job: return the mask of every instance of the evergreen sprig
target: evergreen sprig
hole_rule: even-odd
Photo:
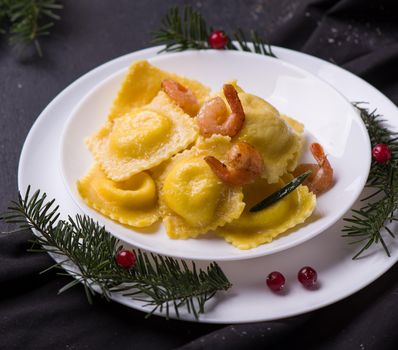
[[[398,220],[396,213],[398,206],[398,134],[388,129],[385,125],[385,121],[375,110],[371,111],[363,107],[361,103],[353,103],[360,113],[360,115],[366,126],[368,131],[372,147],[378,144],[387,144],[391,150],[392,156],[391,160],[386,163],[382,164],[372,160],[371,168],[368,178],[366,187],[373,189],[372,194],[361,200],[367,203],[358,210],[352,208],[352,217],[343,219],[350,224],[343,227],[344,237],[348,237],[356,239],[351,243],[365,243],[353,258],[354,259],[358,258],[362,253],[373,245],[380,242],[388,256],[390,256],[390,252],[387,245],[382,235],[387,234],[394,238],[394,234],[387,224]]]
[[[137,258],[136,266],[129,270],[119,267],[115,259],[116,254],[123,248],[120,241],[115,238],[104,228],[87,216],[78,215],[74,218],[70,217],[66,220],[60,220],[59,207],[55,204],[55,200],[48,201],[46,195],[38,191],[31,195],[29,187],[23,198],[20,194],[19,199],[10,206],[7,212],[0,217],[5,222],[18,225],[18,230],[33,229],[36,233],[31,251],[45,252],[56,254],[62,261],[50,267],[45,271],[55,268],[62,270],[61,275],[72,275],[76,278],[59,290],[61,293],[82,282],[89,302],[91,302],[95,291],[99,291],[107,300],[114,293],[118,292],[135,300],[141,301],[152,308],[148,315],[158,310],[169,317],[170,308],[174,310],[178,318],[182,306],[196,318],[204,311],[205,303],[215,295],[217,291],[226,290],[232,286],[217,263],[213,262],[205,270],[197,269],[194,262],[179,261],[173,258],[147,253],[140,250],[133,251]]]
[[[10,33],[10,43],[14,45],[19,44],[25,45],[33,43],[38,54],[42,57],[42,50],[39,42],[39,38],[50,34],[50,30],[54,25],[54,21],[60,19],[58,13],[63,7],[58,0],[0,0],[0,33]]]
[[[208,42],[208,38],[213,29],[209,28],[205,20],[199,11],[194,10],[189,6],[185,6],[181,15],[178,7],[172,7],[166,14],[161,22],[161,28],[157,31],[153,32],[153,43],[165,45],[161,52],[177,52],[192,49],[211,49]],[[276,57],[274,54],[270,45],[265,43],[256,31],[250,31],[249,41],[241,29],[237,29],[231,36],[226,33],[229,39],[226,49],[231,50],[238,50],[256,53],[269,56]]]

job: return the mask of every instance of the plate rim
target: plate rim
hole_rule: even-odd
[[[355,109],[347,98],[339,91],[329,83],[302,68],[283,60],[258,54],[236,51],[226,51],[220,53],[227,56],[230,55],[237,57],[249,57],[258,60],[271,60],[309,77],[325,85],[335,93],[338,93],[335,96],[348,106],[352,113],[353,119],[359,128],[368,151],[368,156],[360,161],[366,161],[365,167],[366,171],[360,175],[361,182],[352,196],[349,201],[344,201],[344,205],[334,214],[330,220],[303,237],[299,237],[290,242],[289,241],[280,246],[275,247],[268,251],[264,248],[265,251],[251,250],[246,250],[241,254],[233,255],[227,252],[222,255],[212,256],[208,256],[184,254],[179,251],[165,251],[158,247],[155,248],[148,243],[135,241],[133,236],[130,240],[116,229],[108,230],[113,236],[128,244],[155,253],[181,259],[185,259],[207,261],[233,261],[253,259],[268,255],[272,255],[292,248],[318,236],[339,221],[352,206],[361,194],[366,183],[370,168],[371,162],[371,158],[370,154],[371,148],[369,136],[365,125]],[[58,147],[58,166],[63,183],[69,195],[82,212],[95,218],[102,225],[106,225],[107,218],[90,207],[74,193],[67,178],[64,159],[65,145],[65,140],[71,127],[75,121],[76,115],[90,97],[120,75],[128,70],[128,66],[117,70],[101,80],[94,86],[80,99],[78,104],[72,109],[67,119],[65,120]],[[166,55],[156,55],[148,58],[148,62],[154,62],[155,65],[159,61],[172,59],[177,56],[188,56],[202,54],[217,55],[221,52],[217,50],[190,50],[180,53],[169,53]],[[264,245],[257,248],[261,249]]]

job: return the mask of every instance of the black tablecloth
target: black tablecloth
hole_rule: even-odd
[[[306,315],[273,322],[242,325],[211,325],[165,320],[156,316],[146,320],[143,313],[97,298],[93,306],[88,305],[82,288],[78,287],[58,297],[56,291],[70,280],[52,273],[38,274],[52,262],[46,254],[27,254],[29,232],[0,236],[0,349],[128,349],[164,349],[180,347],[187,349],[263,349],[317,348],[328,349],[398,349],[398,266],[394,267],[370,286],[341,302]],[[21,56],[9,46],[5,38],[0,39],[0,135],[1,159],[0,176],[1,186],[0,207],[3,211],[17,193],[17,163],[24,139],[41,110],[63,89],[78,77],[100,64],[126,53],[150,46],[151,31],[159,27],[160,18],[171,5],[190,3],[186,1],[100,0],[71,1],[64,1],[65,9],[50,38],[42,41],[45,58],[36,58],[28,52]],[[361,76],[398,103],[398,13],[393,1],[341,0],[301,0],[235,1],[192,1],[193,6],[200,9],[211,24],[229,31],[238,28],[255,29],[273,44],[296,49],[322,58],[337,64]]]

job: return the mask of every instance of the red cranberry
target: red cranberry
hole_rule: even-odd
[[[119,266],[127,269],[131,269],[136,263],[136,257],[134,253],[132,251],[128,250],[122,250],[118,252],[116,256],[116,261]]]
[[[283,288],[285,284],[285,278],[280,272],[274,271],[269,274],[266,280],[267,286],[273,291],[281,291]]]
[[[391,158],[391,151],[388,145],[386,144],[378,144],[374,146],[372,150],[372,154],[375,160],[379,163],[384,163],[388,162]]]
[[[226,35],[224,31],[215,31],[211,33],[208,39],[208,42],[211,48],[216,49],[225,49],[226,46],[229,40],[228,36]]]
[[[312,287],[316,284],[317,280],[317,273],[313,268],[309,266],[304,266],[298,273],[298,279],[300,283],[304,286],[308,288]]]

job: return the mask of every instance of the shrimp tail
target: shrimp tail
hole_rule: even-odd
[[[182,92],[186,92],[187,90],[187,88],[176,81],[175,81],[171,79],[163,79],[161,83],[161,84],[162,89],[164,89],[166,93],[174,92],[176,90]]]
[[[192,91],[179,83],[171,79],[164,79],[161,83],[161,87],[164,92],[182,109],[188,114],[192,117],[196,116],[199,110],[200,106],[195,96]]]
[[[317,162],[319,166],[322,166],[323,162],[324,162],[326,157],[322,146],[318,143],[312,143],[310,146],[310,150],[314,158]]]
[[[204,159],[210,167],[215,175],[223,182],[231,186],[242,186],[249,183],[253,182],[252,178],[253,174],[249,171],[245,169],[235,169],[227,166],[216,158],[212,156],[206,156]]]
[[[333,170],[329,161],[326,155],[322,146],[318,143],[313,143],[310,145],[310,149],[313,156],[317,162],[320,168],[333,174]]]
[[[228,131],[228,136],[232,137],[239,133],[243,126],[245,119],[245,114],[240,100],[237,92],[233,85],[229,84],[225,84],[223,87],[223,91],[229,105],[231,109],[232,113],[227,119],[224,125],[224,129]]]
[[[213,156],[205,156],[204,159],[210,167],[217,177],[219,177],[222,181],[226,182],[230,182],[230,174],[228,169],[226,165]]]
[[[307,170],[311,170],[312,174],[306,179],[303,184],[307,186],[314,194],[318,195],[326,191],[332,187],[334,182],[333,175],[333,169],[324,151],[322,146],[318,143],[312,143],[310,146],[310,150],[317,164],[310,164],[308,163],[299,165],[295,170],[294,173],[295,176],[299,175]]]

